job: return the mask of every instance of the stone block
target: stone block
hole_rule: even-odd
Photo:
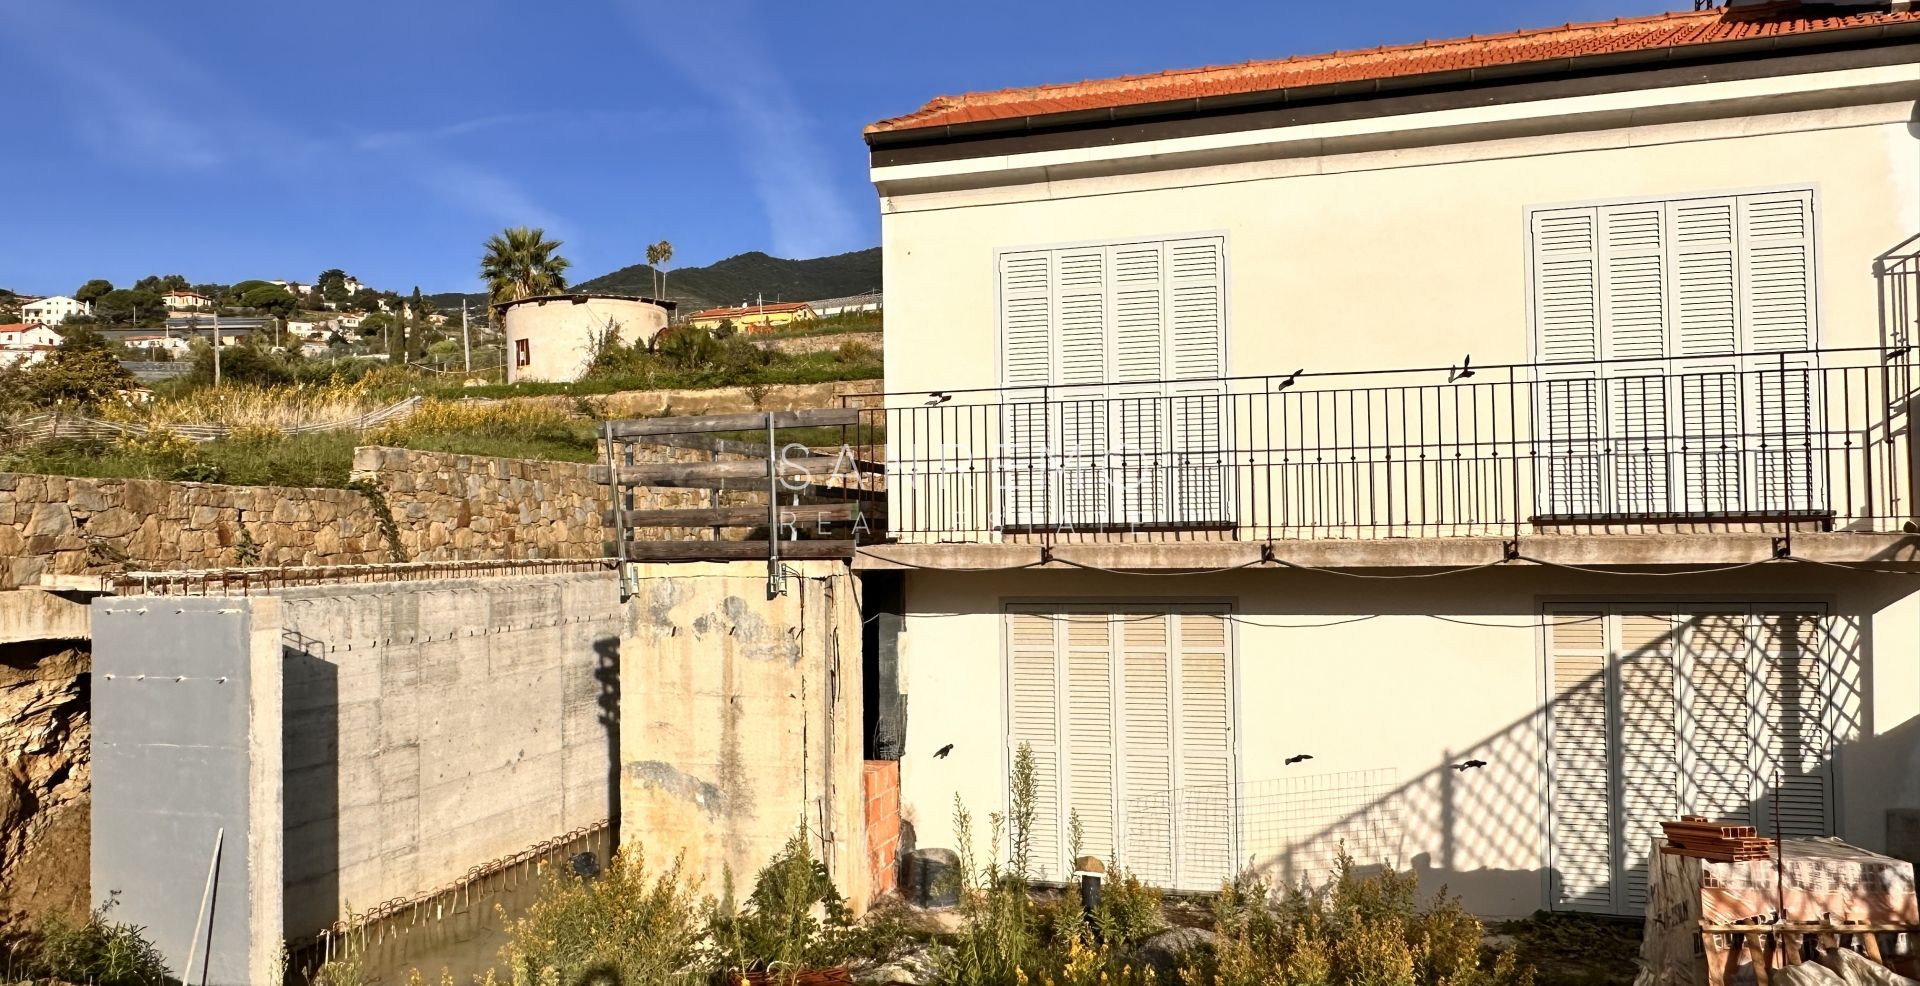
[[[90,535],[109,538],[124,538],[139,528],[140,520],[132,512],[122,507],[109,507],[96,513],[87,520],[86,529]]]
[[[74,528],[72,517],[64,502],[45,502],[38,505],[24,526],[23,533],[29,537],[40,536],[57,536],[71,532]]]

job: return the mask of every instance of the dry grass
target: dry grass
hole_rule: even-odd
[[[282,432],[293,426],[332,421],[345,422],[391,403],[372,394],[373,384],[365,379],[354,383],[332,382],[324,384],[263,387],[242,386],[198,389],[176,397],[159,397],[144,405],[103,408],[100,415],[109,419],[165,427],[217,424],[237,429]]]

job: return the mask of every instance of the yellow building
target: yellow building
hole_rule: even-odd
[[[712,331],[729,322],[738,331],[755,334],[776,331],[794,323],[811,321],[818,317],[810,305],[804,302],[759,304],[708,309],[691,314],[688,319],[695,327]]]

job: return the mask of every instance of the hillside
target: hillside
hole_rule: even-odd
[[[667,270],[666,298],[680,303],[681,311],[751,302],[758,294],[768,301],[814,300],[857,294],[881,288],[881,250],[877,248],[809,260],[782,260],[757,251],[734,256],[705,267]],[[648,296],[653,293],[653,277],[649,265],[638,264],[571,285],[570,290]],[[433,302],[443,311],[458,309],[462,295],[455,293],[432,295]],[[470,305],[484,306],[484,294],[465,295]]]

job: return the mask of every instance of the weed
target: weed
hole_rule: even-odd
[[[679,858],[657,875],[649,874],[643,854],[637,849],[618,851],[601,874],[590,881],[573,874],[567,866],[548,867],[538,900],[508,927],[510,941],[501,954],[515,982],[592,982],[604,974],[614,981],[639,984],[692,984],[699,979],[692,965],[705,930],[695,884],[684,873]]]
[[[167,965],[157,949],[145,936],[145,928],[114,921],[107,916],[118,900],[112,896],[78,924],[59,914],[47,918],[34,934],[37,956],[28,963],[34,975],[68,982],[97,984],[101,986],[158,986],[168,980]]]
[[[730,873],[722,900],[711,911],[708,931],[719,953],[721,967],[734,979],[749,971],[772,973],[775,978],[789,983],[799,971],[839,966],[851,958],[854,926],[851,913],[834,886],[824,864],[811,855],[809,834],[803,825],[758,875],[744,910],[735,908]]]

